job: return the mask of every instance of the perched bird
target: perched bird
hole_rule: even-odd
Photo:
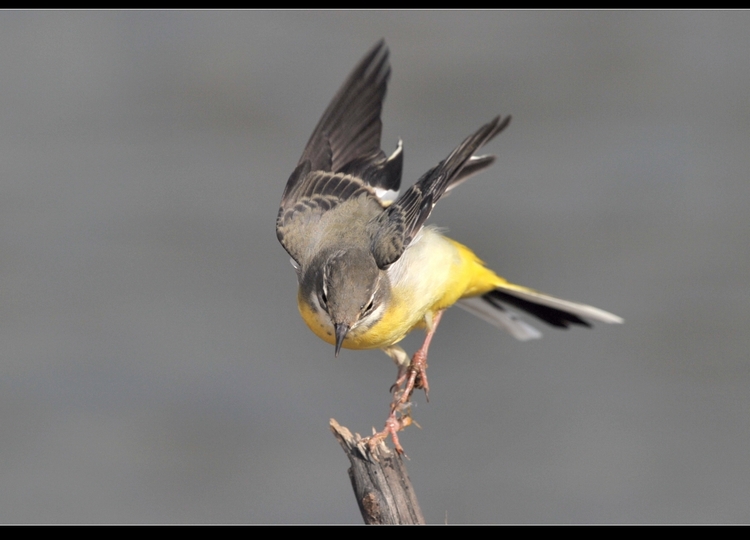
[[[409,422],[402,409],[415,387],[428,389],[425,371],[428,347],[444,309],[456,304],[523,341],[541,337],[540,332],[517,316],[513,309],[519,309],[557,328],[573,325],[590,326],[590,320],[621,324],[622,318],[597,308],[552,297],[512,283],[493,273],[471,250],[424,223],[441,196],[494,162],[494,156],[474,156],[475,152],[507,127],[511,117],[497,117],[474,132],[436,166],[425,173],[414,185],[399,196],[403,158],[402,141],[388,158],[380,147],[382,125],[380,117],[390,71],[387,47],[382,39],[364,56],[333,99],[314,130],[284,190],[276,225],[277,237],[290,256],[298,277],[298,308],[305,322],[318,337],[340,349],[383,349],[399,366],[395,397],[384,433],[391,433],[397,450],[402,451],[395,433]],[[427,330],[425,342],[412,359],[397,344],[416,327]]]

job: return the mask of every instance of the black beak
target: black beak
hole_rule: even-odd
[[[348,325],[341,323],[334,323],[336,341],[335,346],[335,356],[337,357],[342,346],[344,340],[350,328]]]

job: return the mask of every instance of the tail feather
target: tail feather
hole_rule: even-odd
[[[541,338],[542,333],[529,324],[518,318],[518,315],[512,311],[499,305],[486,302],[483,297],[468,297],[460,300],[456,305],[474,315],[499,328],[507,331],[517,339],[523,341]]]
[[[525,340],[541,337],[541,333],[537,330],[519,319],[507,306],[513,306],[557,328],[565,329],[572,325],[591,327],[591,320],[616,324],[624,322],[622,318],[598,308],[557,298],[520,286],[509,283],[505,283],[480,297],[470,298],[461,300],[459,305],[473,314],[501,328],[505,329],[518,339]]]
[[[560,328],[567,328],[571,325],[578,325],[587,327],[591,327],[591,324],[572,312],[563,310],[544,304],[517,297],[500,290],[495,290],[482,296],[485,301],[500,309],[503,309],[503,304],[509,304],[530,314],[552,326]]]

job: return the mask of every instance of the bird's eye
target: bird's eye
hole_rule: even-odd
[[[374,306],[374,299],[371,299],[367,306],[365,308],[363,312],[365,314],[367,314],[372,311],[372,310]]]
[[[319,300],[322,308],[327,310],[327,297],[325,287],[319,292]]]

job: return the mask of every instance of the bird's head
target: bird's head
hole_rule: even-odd
[[[379,269],[371,252],[362,249],[324,251],[316,257],[303,275],[300,284],[302,297],[313,309],[329,318],[334,330],[335,342],[335,355],[337,356],[349,332],[356,329],[363,330],[369,328],[382,317],[385,301],[390,291],[388,279],[384,272]]]

